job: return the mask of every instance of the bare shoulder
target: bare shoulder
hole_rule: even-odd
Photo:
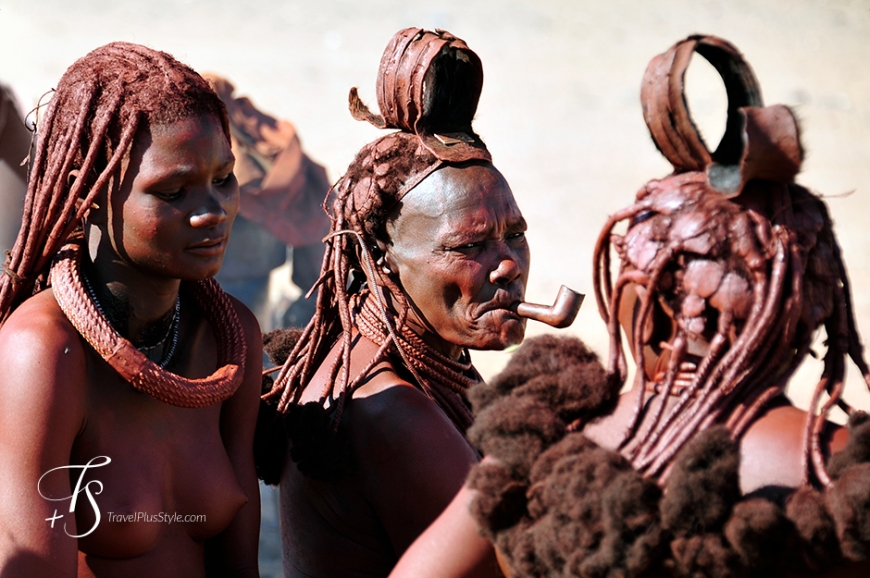
[[[75,575],[75,541],[50,528],[43,520],[51,515],[55,505],[41,496],[70,496],[69,476],[50,476],[40,483],[45,473],[68,465],[75,440],[85,426],[88,388],[88,348],[59,308],[49,289],[25,301],[0,328],[0,359],[4,360],[0,378],[0,469],[4,473],[0,495],[0,559],[15,557],[22,565],[20,572],[34,575],[38,568],[42,570],[38,575]]]
[[[261,347],[262,339],[259,323],[252,311],[242,302],[234,296],[227,294],[235,310],[242,328],[244,329],[247,346]]]
[[[242,393],[243,397],[249,398],[253,396],[258,399],[261,391],[262,367],[262,336],[258,320],[248,307],[235,297],[228,295],[235,310],[244,334],[246,350],[245,377],[243,383],[235,397]]]
[[[19,389],[26,389],[22,393],[34,398],[47,394],[60,396],[68,401],[70,396],[83,396],[87,374],[87,353],[82,338],[66,317],[58,305],[50,289],[26,300],[7,320],[0,329],[0,356],[4,361],[4,370],[0,377],[3,384],[0,395],[7,396]]]
[[[361,447],[375,459],[386,459],[409,452],[430,454],[433,445],[447,446],[469,459],[474,459],[474,455],[464,437],[435,401],[426,396],[421,390],[399,377],[387,363],[375,369],[375,376],[355,394],[349,414],[349,424],[357,438],[362,440]]]
[[[0,459],[0,468],[6,475],[4,482],[8,487],[18,485],[29,491],[41,473],[51,468],[69,463],[69,455],[76,438],[85,426],[88,389],[88,353],[85,344],[59,308],[50,291],[46,291],[24,302],[0,328],[0,357],[3,361],[3,369],[0,373]],[[8,515],[17,508],[42,506],[46,504],[14,501],[0,505]]]
[[[741,441],[741,485],[744,492],[750,492],[760,487],[774,485],[788,487],[799,487],[803,479],[803,454],[808,413],[791,405],[779,405],[766,410],[747,430]],[[845,427],[829,422],[824,433],[822,442],[828,455],[836,453],[844,448],[848,439],[848,431]]]
[[[397,553],[402,553],[446,507],[462,486],[471,467],[477,460],[477,455],[464,436],[437,404],[418,389],[400,378],[388,366],[375,369],[380,372],[373,379],[369,390],[359,397],[355,393],[346,410],[346,422],[353,452],[358,465],[356,477],[360,490],[377,513]]]

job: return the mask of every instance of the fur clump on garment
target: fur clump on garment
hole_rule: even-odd
[[[724,427],[715,427],[689,442],[676,460],[673,470],[667,479],[665,496],[661,503],[662,523],[677,537],[720,530],[728,517],[732,506],[740,497],[738,472],[739,458],[739,448]]]
[[[303,328],[293,328],[273,330],[262,335],[264,351],[275,366],[283,366],[302,334]]]
[[[282,418],[277,414],[277,401],[267,402],[261,398],[254,438],[254,453],[255,467],[258,477],[269,485],[277,485],[280,481],[287,445],[287,436]],[[281,366],[289,355],[301,334],[301,329],[292,328],[288,329],[279,329],[263,334],[263,347],[271,362],[277,366]],[[273,382],[273,376],[265,374],[262,381],[261,393],[265,394],[271,390]]]
[[[489,383],[483,383],[469,390],[469,398],[477,415],[477,421],[489,419],[483,415],[485,410],[498,399],[508,396],[512,398],[532,398],[548,407],[565,425],[579,419],[586,422],[593,417],[607,413],[612,410],[618,398],[618,387],[607,388],[605,371],[598,358],[580,339],[569,337],[563,338],[550,335],[544,335],[529,339],[515,352],[505,369]]]
[[[328,479],[342,476],[353,470],[349,442],[340,427],[337,433],[333,431],[333,421],[329,412],[316,402],[290,406],[284,416],[277,413],[277,400],[267,401],[261,399],[254,441],[255,466],[259,478],[269,485],[277,485],[280,480],[289,441],[291,457],[303,474],[319,479]],[[301,328],[276,329],[263,335],[264,350],[276,367],[283,365],[302,333]],[[270,392],[273,381],[271,375],[265,375],[263,379],[262,394]]]
[[[850,444],[830,462],[834,484],[823,491],[807,486],[792,491],[783,504],[754,494],[742,497],[739,487],[739,445],[722,425],[701,432],[679,453],[663,486],[638,474],[620,454],[600,447],[567,424],[585,422],[604,411],[593,405],[612,408],[614,395],[598,360],[577,338],[532,337],[518,350],[502,374],[470,392],[478,417],[468,436],[489,458],[473,469],[468,484],[479,492],[471,513],[511,567],[513,577],[561,576],[602,577],[633,576],[711,577],[776,576],[787,572],[820,573],[845,560],[856,561],[870,556],[870,420],[862,413],[850,419]]]

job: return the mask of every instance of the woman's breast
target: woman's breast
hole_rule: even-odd
[[[91,555],[114,558],[139,556],[160,547],[161,540],[180,531],[194,543],[215,536],[228,526],[247,498],[237,479],[221,438],[219,429],[220,407],[189,409],[171,407],[134,390],[119,378],[114,391],[107,393],[98,388],[88,410],[87,425],[73,447],[72,464],[83,464],[102,455],[112,461],[96,468],[70,470],[70,487],[80,489],[76,505],[75,517],[80,550]]]

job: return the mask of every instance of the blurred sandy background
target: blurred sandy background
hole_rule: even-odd
[[[711,33],[728,39],[742,51],[760,79],[765,102],[792,105],[801,119],[807,157],[799,182],[827,196],[853,282],[859,327],[870,337],[870,245],[866,234],[870,189],[870,0],[677,0],[667,1],[469,0],[425,1],[155,0],[0,0],[0,80],[12,86],[25,110],[32,108],[74,59],[111,40],[133,41],[167,51],[198,69],[224,74],[266,111],[295,122],[308,154],[326,166],[331,180],[338,179],[360,146],[379,135],[375,128],[352,120],[346,109],[348,88],[358,86],[364,99],[375,107],[375,74],[382,50],[393,33],[407,26],[447,29],[464,38],[484,62],[485,82],[475,127],[490,146],[495,162],[508,179],[529,222],[533,261],[527,298],[549,303],[561,283],[590,294],[572,330],[604,354],[605,332],[591,296],[591,256],[594,241],[607,215],[631,202],[634,193],[646,180],[668,174],[669,166],[653,147],[640,112],[639,84],[649,58],[691,33]],[[725,93],[713,69],[696,55],[688,74],[689,103],[709,143],[717,142],[724,127]],[[474,356],[486,376],[503,366],[507,353],[483,353]],[[819,366],[807,364],[798,377],[797,399],[818,376]],[[870,405],[853,369],[849,395]],[[550,330],[530,323],[529,334]]]
[[[327,167],[331,181],[339,177],[357,150],[379,134],[375,128],[352,120],[346,109],[348,88],[358,86],[364,99],[374,106],[375,74],[382,50],[393,33],[408,26],[446,29],[465,39],[484,61],[485,83],[475,126],[490,147],[496,164],[509,180],[529,223],[533,262],[527,298],[549,303],[562,282],[590,295],[572,329],[604,355],[607,337],[591,294],[591,263],[594,241],[607,215],[630,203],[636,190],[649,179],[666,175],[670,167],[653,146],[642,119],[638,88],[648,60],[690,33],[711,33],[730,40],[742,51],[758,75],[766,104],[791,104],[801,119],[806,160],[798,182],[827,197],[852,280],[858,325],[870,342],[870,247],[866,228],[870,199],[870,0],[676,0],[670,1],[502,0],[391,1],[189,0],[0,0],[0,80],[12,86],[24,108],[31,109],[74,59],[111,40],[133,41],[167,51],[202,72],[211,71],[227,76],[262,109],[296,123],[307,154]],[[697,55],[688,73],[690,107],[711,145],[724,129],[725,92],[713,70]],[[791,391],[800,405],[821,371],[815,361],[803,367]],[[847,397],[870,410],[870,398],[852,366]],[[508,353],[474,354],[483,373],[489,377],[503,365]],[[529,334],[551,330],[531,324]]]

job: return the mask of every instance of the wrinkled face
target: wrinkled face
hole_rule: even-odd
[[[239,188],[233,172],[234,158],[228,141],[217,118],[211,115],[201,115],[154,127],[139,134],[134,142],[124,179],[118,191],[112,196],[105,222],[109,224],[108,239],[115,254],[124,262],[147,273],[185,280],[199,280],[215,275],[221,266],[232,224],[239,206]]]
[[[505,180],[495,168],[487,164],[472,164],[461,167],[446,166],[434,172],[404,198],[396,216],[388,223],[387,230],[390,241],[385,250],[386,263],[403,288],[411,303],[417,330],[443,351],[455,355],[462,346],[474,349],[500,349],[522,342],[526,322],[510,309],[523,299],[529,270],[529,250],[525,236],[526,223]]]

